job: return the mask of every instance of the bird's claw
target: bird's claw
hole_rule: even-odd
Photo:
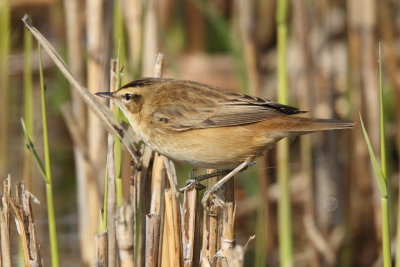
[[[204,209],[207,214],[208,215],[214,217],[218,216],[220,214],[220,210],[217,208],[222,208],[225,204],[225,203],[221,198],[214,194],[214,192],[207,190],[204,194],[202,199],[201,202]],[[212,197],[212,204],[211,202],[209,206],[208,204],[211,197]]]
[[[183,192],[189,190],[193,188],[197,188],[197,189],[201,190],[205,188],[205,186],[195,179],[191,179],[191,178],[186,181],[186,185],[178,190],[180,191],[178,192]]]

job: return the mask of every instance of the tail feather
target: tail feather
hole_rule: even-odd
[[[355,123],[347,121],[340,120],[326,119],[321,119],[309,118],[294,116],[282,116],[263,121],[260,126],[265,129],[269,129],[265,133],[269,138],[273,138],[280,139],[286,137],[300,135],[320,131],[332,130],[345,129],[350,129],[354,127]]]
[[[304,131],[321,131],[328,130],[343,129],[347,129],[355,127],[355,123],[348,121],[329,119],[309,119],[312,123],[307,126],[308,129],[304,129]]]
[[[303,134],[309,132],[342,129],[349,129],[354,127],[355,123],[347,121],[330,119],[320,119],[308,118],[293,116],[284,116],[286,117],[281,117],[272,123],[276,124],[270,128],[274,128],[276,126],[282,132],[287,132],[292,134],[290,135],[296,134],[294,133]]]

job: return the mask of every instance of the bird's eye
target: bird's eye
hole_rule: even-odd
[[[127,93],[124,96],[125,100],[128,101],[134,100],[136,102],[140,100],[141,96],[139,94],[135,94]]]
[[[133,98],[133,95],[128,93],[125,94],[125,98],[128,102],[129,101]]]

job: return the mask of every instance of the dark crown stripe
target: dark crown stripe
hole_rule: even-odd
[[[142,78],[131,82],[127,84],[126,84],[119,89],[122,89],[132,87],[138,87],[147,86],[159,83],[163,81],[167,81],[172,79],[160,78],[154,78],[148,77],[146,78]]]

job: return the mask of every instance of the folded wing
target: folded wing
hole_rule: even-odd
[[[163,99],[172,99],[168,102],[163,102],[152,115],[152,122],[156,127],[179,131],[205,128],[244,125],[266,120],[275,117],[304,113],[296,108],[284,105],[268,100],[241,94],[234,93],[194,82],[186,82],[184,87],[179,85],[183,81],[171,80],[169,86],[176,88],[174,97],[170,96],[172,90],[168,90],[169,97]],[[163,97],[162,91],[158,97]]]

